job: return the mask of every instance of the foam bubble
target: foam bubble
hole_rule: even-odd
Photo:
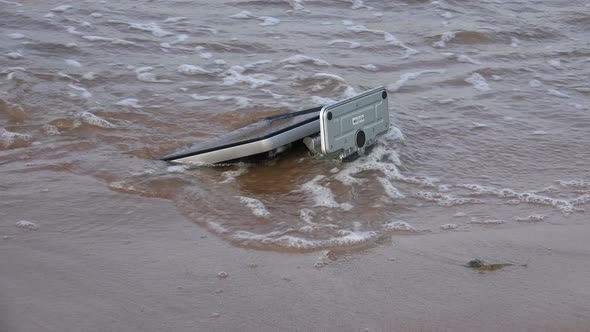
[[[409,177],[401,174],[395,163],[399,163],[399,157],[395,151],[386,148],[381,145],[378,145],[373,148],[372,153],[347,164],[345,168],[335,175],[335,179],[346,185],[351,185],[363,182],[365,181],[352,176],[355,174],[365,171],[373,170],[381,172],[388,180],[393,180],[430,187],[434,186],[432,179],[426,178]]]
[[[0,146],[6,149],[20,147],[30,143],[32,139],[31,135],[12,132],[0,127]]]
[[[174,166],[170,166],[166,169],[168,173],[183,173],[185,172],[187,168],[185,166],[181,165],[176,165]]]
[[[50,136],[62,135],[61,134],[61,133],[58,128],[58,127],[55,126],[50,124],[44,124],[42,128],[45,133]]]
[[[529,82],[529,85],[534,88],[536,88],[542,86],[542,84],[539,80],[533,79],[532,78]]]
[[[378,71],[377,65],[376,67],[374,64],[367,64],[365,65],[361,65],[361,69],[362,68],[369,71]]]
[[[546,216],[544,215],[538,214],[529,215],[529,216],[525,218],[516,218],[516,221],[523,222],[539,222],[545,220]]]
[[[49,10],[53,12],[64,12],[73,8],[71,5],[62,5]]]
[[[351,49],[358,48],[362,45],[360,43],[352,41],[340,39],[336,39],[329,42],[328,45],[333,45],[344,44],[349,46],[347,47]]]
[[[7,35],[9,38],[17,40],[25,38],[25,35],[24,35],[20,33],[9,33],[11,34],[7,34]]]
[[[272,60],[258,60],[258,61],[244,65],[244,68],[248,68],[249,69],[261,67],[261,66],[272,63]]]
[[[451,12],[447,11],[441,11],[443,12],[439,12],[439,15],[444,18],[446,19],[450,19],[454,17],[454,16]]]
[[[475,60],[470,57],[466,55],[461,55],[457,56],[457,61],[462,62],[470,63],[472,64],[479,65],[483,64],[479,61]]]
[[[279,24],[280,22],[280,20],[276,18],[267,16],[263,16],[256,18],[259,20],[263,22],[259,23],[260,26],[274,26]]]
[[[586,204],[586,203],[590,202],[590,194],[584,194],[576,198],[571,201],[571,204],[575,206],[580,205]]]
[[[23,57],[21,53],[15,52],[12,52],[5,54],[5,56],[10,59],[17,60],[22,58]]]
[[[442,105],[454,103],[456,100],[452,98],[450,98],[446,99],[438,100],[437,102]]]
[[[140,105],[138,99],[130,98],[128,98],[115,103],[115,105],[120,106],[128,107],[138,109],[142,108],[143,106]]]
[[[80,96],[85,97],[83,98],[88,98],[92,97],[92,95],[86,88],[72,84],[68,84],[68,88],[69,86],[70,88],[80,92]]]
[[[446,47],[446,43],[447,43],[453,39],[454,39],[456,35],[455,32],[449,31],[442,33],[440,41],[435,42],[433,43],[433,47],[439,48],[443,48]]]
[[[459,226],[457,224],[451,223],[447,223],[449,224],[444,224],[440,226],[441,229],[446,230],[453,230],[458,228]]]
[[[17,227],[26,229],[31,230],[36,230],[39,228],[37,224],[30,221],[23,220],[16,222],[16,224],[15,224]]]
[[[186,17],[168,17],[162,22],[167,23],[175,23],[189,19]]]
[[[452,195],[448,194],[433,192],[422,191],[414,194],[415,197],[425,200],[430,201],[437,202],[438,205],[448,207],[457,205],[472,204],[480,204],[485,202],[478,199],[462,197]]]
[[[222,183],[226,183],[235,182],[236,178],[248,172],[248,168],[247,165],[242,165],[236,170],[222,172],[222,176],[226,179],[220,182]]]
[[[172,82],[172,81],[165,79],[161,80],[157,78],[156,74],[149,72],[154,69],[151,67],[140,67],[135,70],[137,79],[144,82],[153,83],[168,83]]]
[[[483,92],[484,91],[488,91],[491,89],[489,85],[483,76],[478,73],[473,73],[471,76],[464,80],[466,81],[466,82],[471,84],[475,89]]]
[[[89,125],[107,129],[116,128],[116,126],[105,119],[96,115],[86,111],[82,111],[77,114],[76,117],[80,121]]]
[[[76,35],[82,35],[82,33],[77,31],[75,27],[69,26],[64,27],[67,29],[68,33]]]
[[[213,61],[215,62],[214,63],[217,65],[223,66],[227,65],[227,62],[225,60],[221,59],[217,59]]]
[[[82,79],[87,80],[94,80],[96,78],[96,74],[93,72],[87,72],[89,73],[85,73],[82,75]]]
[[[351,0],[352,4],[351,9],[359,9],[363,8],[370,9],[372,8],[366,5],[365,5],[363,0]]]
[[[311,102],[316,105],[328,105],[337,102],[337,100],[331,98],[316,96],[312,96],[311,98]]]
[[[100,18],[104,16],[102,13],[98,12],[94,12],[90,14],[91,17],[96,18]]]
[[[504,220],[500,219],[489,219],[471,218],[473,219],[469,222],[472,224],[491,225],[495,225],[504,224],[505,222]]]
[[[202,68],[203,67],[188,64],[184,64],[177,67],[177,72],[187,75],[192,75],[209,74],[210,72]]]
[[[310,63],[317,66],[331,66],[331,64],[326,61],[310,57],[302,54],[297,54],[299,55],[294,55],[280,61],[282,63],[291,64],[293,65],[305,63]]]
[[[590,181],[583,179],[576,179],[574,180],[559,180],[558,182],[560,186],[564,187],[583,188],[590,188]]]
[[[547,91],[549,95],[552,95],[561,98],[570,98],[570,96],[555,89],[548,89]]]
[[[312,221],[315,214],[313,210],[305,208],[301,210],[300,211],[299,215],[301,220],[308,224],[309,224],[318,225]]]
[[[557,69],[561,69],[562,67],[561,61],[558,59],[550,59],[552,60],[548,60],[547,63],[548,64],[553,67]]]
[[[413,226],[408,223],[408,222],[400,220],[401,221],[397,221],[383,224],[382,227],[384,231],[396,231],[413,232],[417,232],[417,229]]]
[[[149,22],[147,23],[128,23],[130,29],[134,29],[142,31],[150,32],[156,37],[163,37],[171,35],[173,35],[174,34],[161,28],[157,23],[153,22]]]
[[[230,16],[230,18],[241,19],[247,19],[253,18],[257,17],[255,16],[249,11],[246,10]]]
[[[67,65],[74,67],[78,67],[79,68],[83,66],[78,61],[71,59],[66,59],[64,60]]]
[[[289,0],[289,3],[293,9],[297,11],[302,10],[305,8],[303,4],[304,0]]]
[[[121,39],[113,39],[111,42],[112,44],[117,45],[136,45],[136,43],[127,40]]]
[[[113,38],[111,38],[100,36],[89,35],[86,35],[82,36],[83,39],[94,42],[95,41],[109,41],[107,42],[113,41]]]
[[[200,95],[194,94],[192,94],[191,97],[195,100],[199,101],[203,101],[211,99],[213,97]]]
[[[243,196],[236,196],[234,197],[239,198],[240,202],[245,205],[250,209],[251,209],[253,214],[259,217],[270,217],[271,215],[264,205],[260,200],[254,198]]]
[[[271,81],[275,79],[275,77],[268,75],[264,74],[260,74],[244,75],[245,68],[240,66],[232,66],[221,75],[224,75],[223,82],[224,85],[234,85],[240,83],[245,83],[250,85],[250,88],[254,89],[259,88],[263,86],[275,84]]]

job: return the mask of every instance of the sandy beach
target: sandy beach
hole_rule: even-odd
[[[20,206],[2,206],[3,215],[19,210],[22,216],[39,222],[39,230],[30,231],[3,224],[0,230],[4,237],[0,244],[3,259],[0,280],[2,299],[0,306],[2,331],[190,331],[320,331],[389,331],[398,330],[421,331],[587,331],[590,269],[586,259],[590,252],[586,247],[590,228],[581,217],[567,227],[549,225],[525,227],[512,232],[490,229],[465,234],[461,232],[389,237],[370,248],[305,254],[276,253],[237,248],[186,221],[169,201],[112,193],[97,181],[64,173],[62,179],[85,191],[61,189],[58,197],[52,196],[59,184],[28,198],[22,197]],[[478,272],[462,266],[475,257],[491,262],[508,262],[516,264],[497,271]],[[49,210],[42,208],[46,200],[69,203],[81,200],[80,210],[65,216],[59,209]],[[23,181],[22,186],[37,187],[36,183]],[[326,263],[324,267],[313,267],[319,261]],[[222,271],[229,275],[225,278],[217,276]]]

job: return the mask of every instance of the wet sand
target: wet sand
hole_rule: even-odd
[[[144,198],[111,192],[99,181],[62,172],[60,180],[72,185],[63,189],[59,183],[48,183],[36,194],[21,198],[22,206],[2,206],[1,219],[19,210],[23,217],[37,222],[39,230],[25,230],[6,223],[0,224],[2,263],[0,278],[0,331],[15,331],[306,331],[314,330],[337,331],[445,330],[450,331],[582,331],[588,329],[590,296],[587,240],[590,235],[590,227],[583,218],[574,218],[568,227],[546,224],[520,228],[510,232],[499,229],[389,237],[369,249],[292,254],[251,250],[235,247],[185,219],[168,200]],[[475,257],[491,262],[508,262],[516,264],[500,270],[481,273],[461,266]],[[44,210],[46,200],[67,205],[77,202],[78,209],[64,213],[58,209]],[[37,187],[38,183],[23,181],[22,187]],[[320,255],[325,266],[315,267]],[[226,278],[217,276],[222,270],[230,275]]]

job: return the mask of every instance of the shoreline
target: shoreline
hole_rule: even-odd
[[[590,290],[586,287],[590,269],[586,263],[590,250],[585,244],[590,232],[590,226],[582,224],[583,215],[569,217],[569,225],[536,224],[521,228],[438,233],[415,236],[396,236],[368,248],[334,251],[327,256],[327,264],[321,268],[313,267],[321,253],[283,253],[246,249],[233,246],[182,217],[170,201],[111,192],[100,180],[61,172],[63,183],[75,184],[62,189],[55,199],[69,203],[93,199],[65,216],[59,209],[43,210],[42,193],[20,197],[27,209],[18,217],[13,203],[3,214],[1,250],[4,258],[0,282],[2,296],[0,326],[2,331],[134,331],[255,330],[259,331],[284,330],[372,331],[395,330],[536,330],[585,330],[589,321]],[[475,257],[491,262],[527,263],[527,267],[513,266],[496,271],[478,272],[462,266]],[[40,229],[30,231],[14,227],[15,218],[37,221]],[[92,210],[95,216],[78,223],[76,213]],[[217,276],[222,270],[228,274],[227,279]],[[45,215],[44,221],[35,217]]]

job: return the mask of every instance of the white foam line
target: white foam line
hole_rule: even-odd
[[[254,198],[243,196],[236,196],[234,197],[239,198],[240,202],[245,205],[251,210],[253,214],[259,217],[270,217],[271,213],[267,210],[263,203],[259,200]]]
[[[138,99],[130,98],[128,98],[115,103],[115,105],[129,107],[137,109],[143,108],[142,107],[139,103]]]
[[[220,182],[222,183],[228,183],[235,182],[237,177],[238,177],[248,172],[248,166],[246,165],[240,165],[240,167],[236,170],[222,172],[222,176],[226,179]]]
[[[63,5],[56,7],[50,10],[53,12],[64,12],[68,10],[74,8],[70,5]]]
[[[446,43],[450,41],[455,38],[456,35],[455,32],[449,31],[445,32],[441,35],[441,40],[433,43],[432,47],[442,48],[446,46]]]
[[[421,191],[414,194],[415,197],[425,200],[430,201],[437,202],[438,205],[448,207],[457,205],[472,204],[480,204],[485,202],[480,199],[460,197],[448,194],[433,192]]]
[[[7,148],[11,146],[14,142],[19,141],[23,142],[30,141],[32,140],[32,136],[28,135],[29,134],[24,134],[13,132],[11,132],[5,129],[0,127],[0,142],[4,148]]]
[[[177,67],[177,72],[178,72],[185,75],[195,75],[210,74],[210,72],[199,66],[187,64],[184,64]]]
[[[380,182],[388,196],[395,199],[400,198],[404,198],[405,196],[404,194],[399,191],[396,187],[394,187],[390,180],[387,179],[382,177],[377,177],[377,180]]]
[[[239,19],[255,19],[263,22],[258,24],[261,26],[272,26],[280,24],[280,20],[274,17],[266,16],[258,16],[254,15],[249,11],[243,11],[236,14],[230,16],[230,18]]]
[[[470,83],[475,89],[483,92],[491,90],[490,86],[489,85],[483,76],[478,73],[473,73],[471,76],[465,79],[465,82]]]
[[[349,26],[347,29],[351,31],[359,33],[366,32],[375,34],[383,36],[386,43],[405,49],[406,53],[403,58],[406,58],[412,55],[419,53],[416,49],[411,48],[404,43],[400,41],[392,34],[388,32],[381,30],[377,30],[369,29],[365,26],[361,25],[356,25],[352,26]]]
[[[304,238],[288,235],[281,235],[287,232],[272,232],[264,234],[260,234],[244,231],[235,232],[232,236],[234,239],[242,241],[253,241],[267,245],[275,245],[287,248],[291,248],[309,250],[313,249],[335,247],[357,245],[368,242],[377,238],[379,233],[373,231],[363,232],[342,231],[338,232],[341,236],[323,240],[309,240]]]
[[[352,209],[352,205],[348,203],[339,203],[336,201],[334,193],[330,189],[317,183],[326,177],[322,175],[318,175],[311,180],[303,184],[301,187],[302,190],[311,193],[313,199],[315,204],[314,206],[333,208],[340,208],[344,210],[348,210]]]
[[[571,214],[574,210],[574,205],[578,204],[578,201],[569,201],[564,199],[557,199],[528,192],[520,193],[508,188],[499,189],[492,187],[482,186],[475,184],[462,184],[457,186],[460,187],[465,188],[473,191],[472,195],[494,195],[500,198],[510,199],[509,202],[514,200],[517,202],[532,204],[547,205],[556,208],[566,215]],[[583,197],[582,201],[586,199]],[[572,203],[576,202],[576,204]]]
[[[79,91],[81,92],[81,96],[85,98],[89,98],[92,97],[92,94],[85,88],[78,86],[77,86],[73,84],[68,84],[68,87],[77,91]]]
[[[275,77],[269,75],[263,74],[244,75],[245,68],[240,66],[231,66],[230,68],[222,73],[224,85],[234,85],[239,83],[243,83],[250,84],[250,88],[254,89],[259,88],[263,86],[275,84],[271,81],[275,79]]]
[[[279,62],[281,63],[292,64],[311,63],[317,66],[330,66],[332,65],[328,62],[320,59],[310,57],[302,54],[297,54],[284,59]]]
[[[293,10],[298,11],[305,9],[304,2],[304,0],[288,0],[289,2],[289,3],[293,9]]]
[[[77,113],[76,118],[85,123],[94,126],[104,128],[116,128],[116,126],[110,122],[103,118],[91,113],[86,111],[82,111],[82,112]]]
[[[19,7],[23,5],[20,3],[4,0],[0,0],[0,2],[6,4],[15,6]]]
[[[388,231],[400,231],[413,232],[417,232],[417,229],[406,221],[400,220],[401,221],[397,221],[383,224],[382,226],[383,230]]]
[[[398,81],[388,85],[386,88],[388,91],[395,92],[399,90],[402,87],[408,82],[417,78],[421,76],[421,75],[434,73],[438,74],[442,74],[446,72],[444,69],[428,69],[430,70],[425,70],[417,72],[403,74]]]
[[[358,48],[362,45],[360,43],[352,41],[340,39],[336,39],[329,42],[328,45],[347,44],[348,46],[348,48],[355,49],[353,48]]]
[[[555,89],[548,89],[547,91],[549,95],[552,95],[561,98],[570,98],[570,96]]]

